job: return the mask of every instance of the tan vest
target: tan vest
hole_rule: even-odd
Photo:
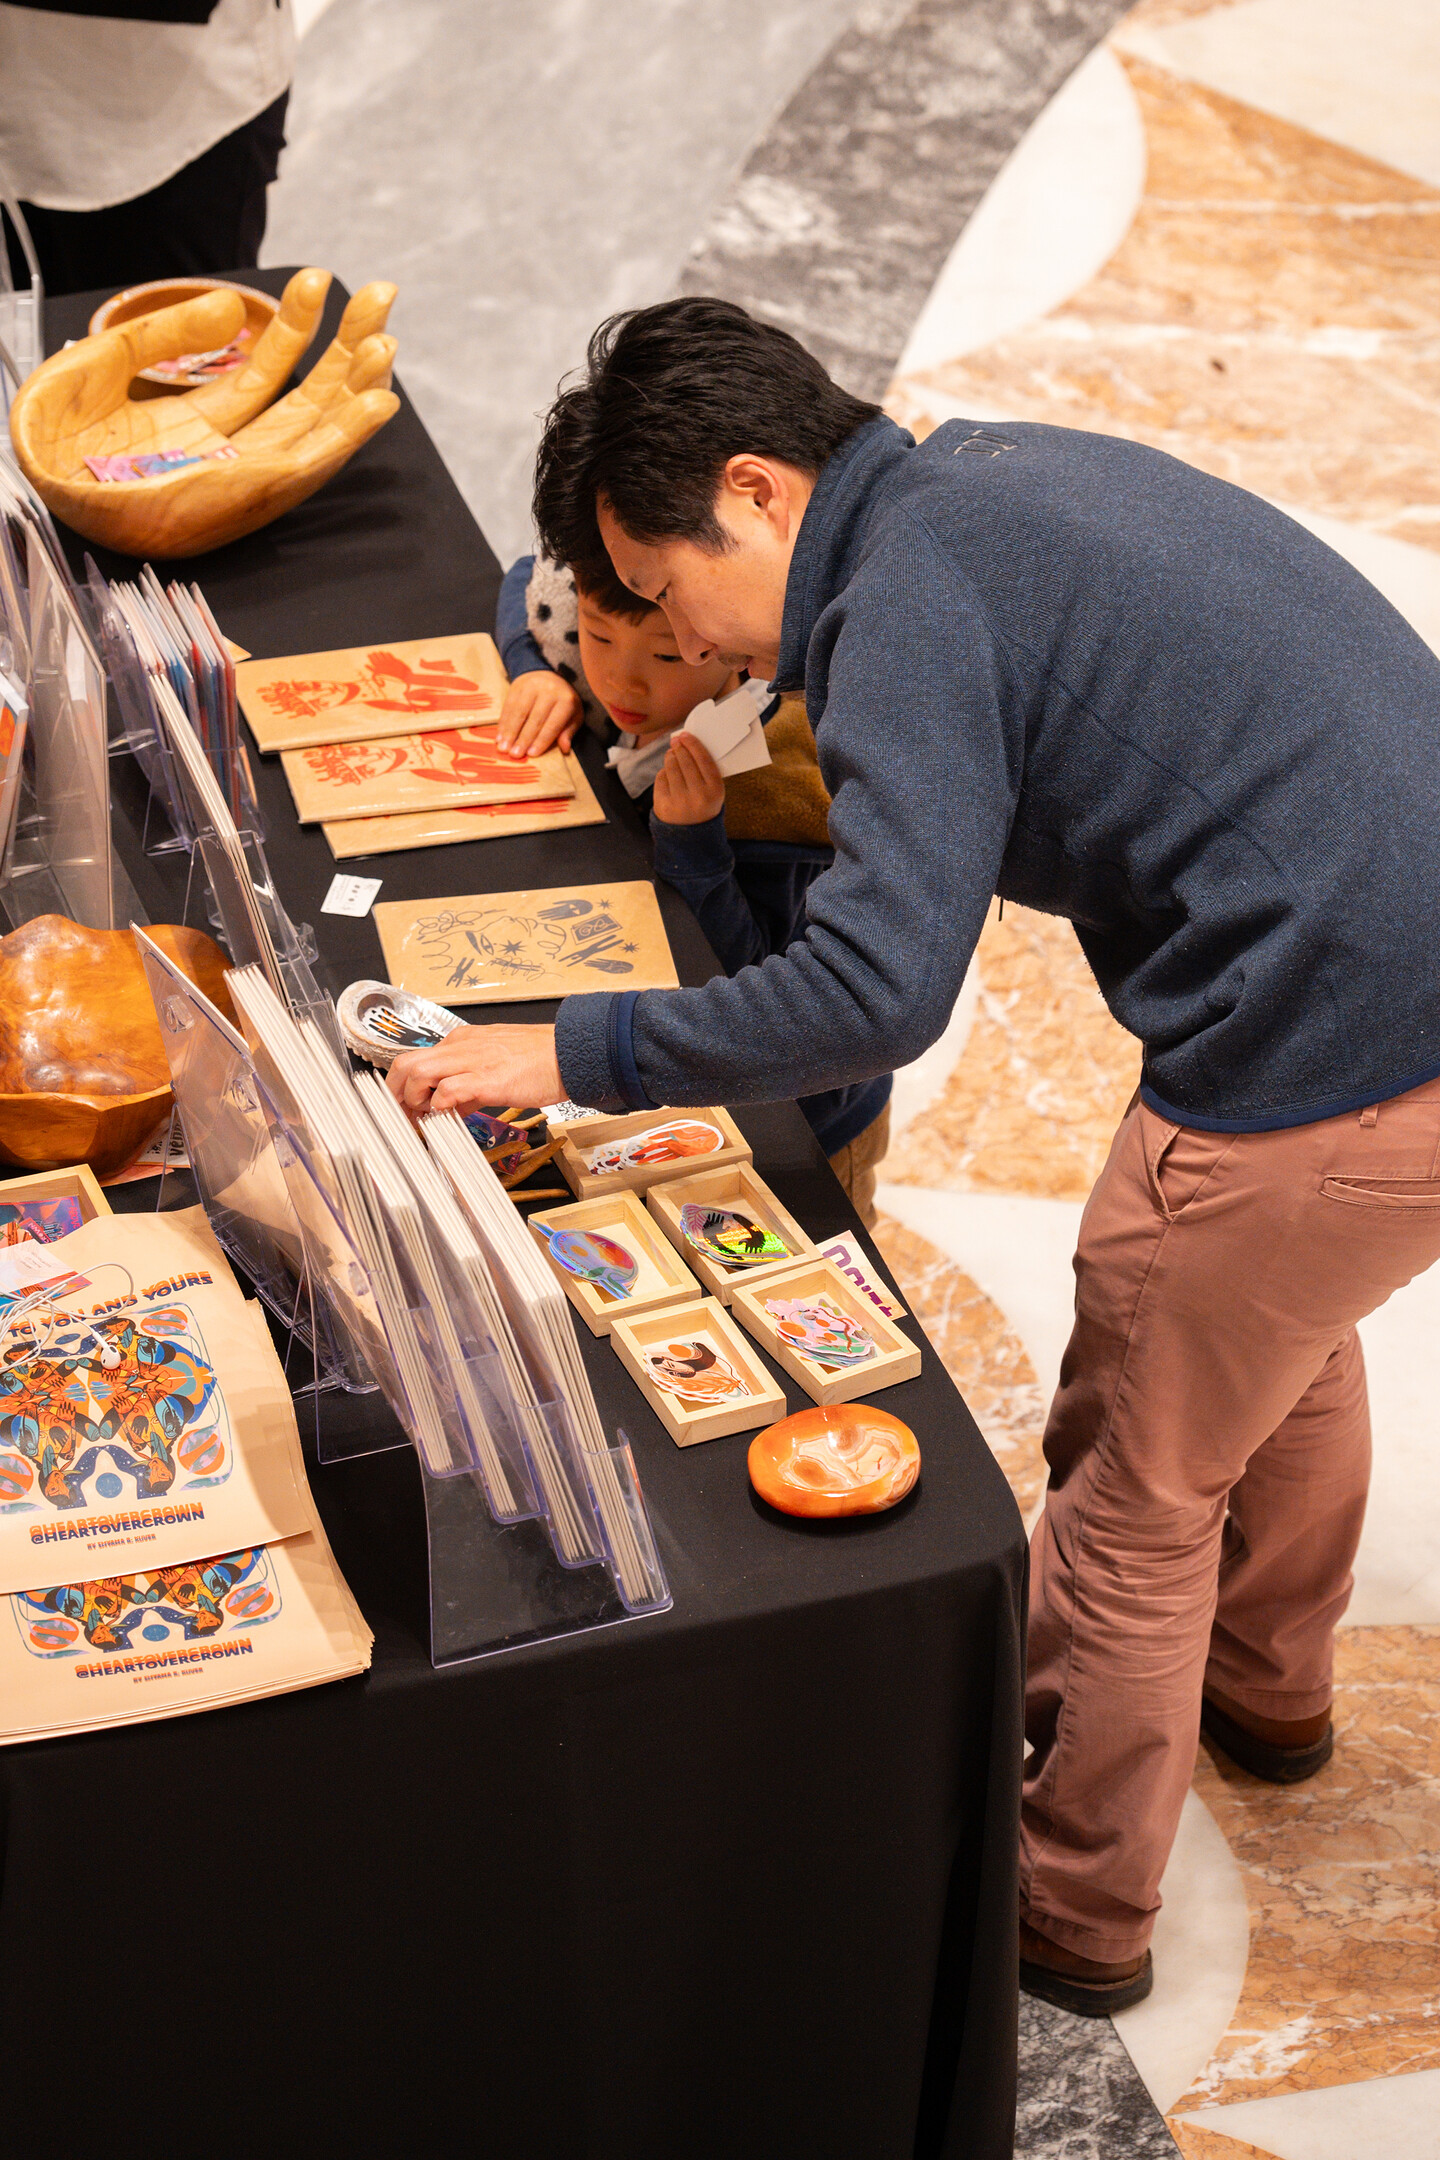
[[[828,813],[830,799],[820,774],[815,740],[801,695],[787,696],[764,730],[772,761],[769,766],[734,776],[725,782],[725,828],[730,839],[771,841],[810,846],[828,844]]]

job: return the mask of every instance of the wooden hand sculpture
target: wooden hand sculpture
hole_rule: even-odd
[[[274,404],[270,402],[314,337],[330,282],[329,273],[306,268],[289,280],[280,307],[243,368],[184,395],[136,400],[129,395],[134,377],[155,361],[225,345],[245,322],[241,295],[223,289],[159,310],[78,342],[42,363],[24,382],[11,405],[10,430],[20,465],[54,514],[85,537],[130,556],[158,558],[198,556],[257,529],[315,493],[399,408],[389,384],[396,340],[382,332],[397,288],[384,282],[369,283],[349,301],[332,344],[298,387]],[[85,459],[173,450],[200,454],[205,461],[149,478],[100,481]]]

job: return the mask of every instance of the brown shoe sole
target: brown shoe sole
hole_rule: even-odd
[[[1302,1748],[1288,1748],[1254,1737],[1206,1698],[1202,1701],[1201,1730],[1239,1767],[1261,1780],[1282,1785],[1294,1784],[1312,1777],[1330,1760],[1334,1749],[1333,1723],[1316,1743]]]
[[[1088,1982],[1021,1958],[1019,1969],[1021,1991],[1075,2015],[1097,2018],[1108,2017],[1145,1999],[1153,1988],[1153,1964],[1151,1954],[1147,1950],[1143,1966],[1128,1979],[1112,1982]]]

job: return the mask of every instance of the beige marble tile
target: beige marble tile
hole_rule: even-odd
[[[1126,32],[1159,30],[1227,8],[1246,4],[1246,0],[1140,0],[1140,4],[1128,12],[1121,27]]]
[[[1208,2129],[1186,2124],[1181,2118],[1167,2116],[1167,2124],[1184,2160],[1275,2160],[1275,2156],[1266,2153],[1256,2146]]]
[[[1207,2109],[1182,2118],[1188,2127],[1254,2146],[1269,2160],[1436,2160],[1440,2114],[1440,2069],[1369,2078]]]
[[[1440,1976],[1437,1972],[1436,1856],[1440,1851],[1440,1629],[1436,1628],[1380,1627],[1343,1630],[1336,1643],[1336,1757],[1316,1778],[1294,1789],[1266,1785],[1202,1750],[1195,1786],[1225,1834],[1242,1869],[1251,1918],[1250,1955],[1241,1996],[1229,2031],[1175,2113],[1440,2068]]]
[[[954,1262],[911,1229],[881,1214],[872,1235],[914,1314],[945,1364],[1007,1478],[1022,1514],[1028,1517],[1042,1494],[1046,1472],[1041,1452],[1046,1406],[1030,1358],[1001,1311]]]
[[[1440,185],[1440,129],[1436,123],[1435,87],[1440,74],[1440,17],[1433,0],[1246,0],[1243,5],[1207,9],[1203,14],[1161,25],[1122,21],[1111,35],[1118,44],[1176,73],[1274,113],[1301,127]]]
[[[1087,1196],[1139,1077],[1140,1047],[1109,1015],[1068,922],[1007,905],[1003,916],[993,907],[976,952],[978,1003],[964,1050],[940,1094],[912,1119],[887,1156],[885,1175],[890,1183],[1083,1199]]]
[[[1362,155],[1121,52],[1146,128],[1148,171],[1140,208],[1123,243],[1094,279],[1056,312],[997,343],[896,382],[890,409],[920,431],[956,404],[1142,440],[1261,494],[1435,550],[1440,541],[1440,192]]]

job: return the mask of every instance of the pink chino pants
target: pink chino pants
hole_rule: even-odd
[[[1194,1761],[1205,1684],[1262,1717],[1294,1721],[1319,1713],[1331,1700],[1333,1630],[1347,1605],[1368,1487],[1371,1432],[1357,1322],[1440,1256],[1440,1080],[1372,1109],[1279,1132],[1216,1135],[1172,1125],[1136,1101],[1127,1113],[1083,1216],[1076,1259],[1076,1318],[1045,1436],[1050,1485],[1033,1547],[1022,1856],[1022,1903],[1029,1922],[1049,1939],[1093,1960],[1122,1961],[1145,1948]]]

